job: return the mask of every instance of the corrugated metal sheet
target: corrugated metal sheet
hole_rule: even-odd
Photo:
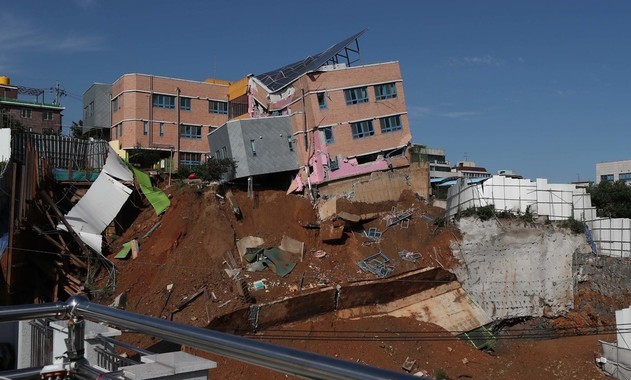
[[[32,133],[20,133],[14,135],[11,142],[13,159],[21,163],[25,161],[26,148],[29,144],[39,154],[40,168],[45,160],[48,167],[79,169],[91,169],[100,170],[104,166],[106,155],[108,151],[108,143],[103,140],[86,140],[74,138],[66,136],[48,135],[44,135]]]

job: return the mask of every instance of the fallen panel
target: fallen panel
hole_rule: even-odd
[[[111,146],[108,146],[108,155],[102,170],[113,177],[114,177],[124,181],[133,181],[133,174],[127,165],[121,159]]]
[[[262,238],[253,236],[248,236],[242,238],[238,240],[236,244],[242,262],[248,248],[256,248],[260,247],[264,244],[264,240]]]
[[[4,128],[0,130],[0,162],[10,161],[9,160],[11,156],[11,128]]]
[[[304,242],[288,237],[284,235],[280,245],[279,248],[284,251],[290,252],[296,254],[302,254],[304,249]]]
[[[122,248],[119,252],[115,257],[117,259],[124,259],[128,258],[131,250],[131,242],[127,242],[123,244]]]
[[[132,190],[117,181],[105,173],[101,173],[85,194],[66,216],[66,219],[73,229],[85,243],[101,254],[102,231],[111,223],[131,194]],[[57,228],[61,230],[66,230],[65,225],[61,224]]]
[[[135,168],[132,168],[141,190],[148,200],[152,205],[157,215],[162,214],[170,205],[170,201],[166,194],[159,189],[154,187],[153,186],[149,177],[147,174]]]

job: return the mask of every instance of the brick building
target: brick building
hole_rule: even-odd
[[[28,131],[39,133],[56,134],[61,133],[62,123],[62,112],[65,108],[58,104],[48,103],[44,103],[44,91],[40,89],[31,88],[15,85],[11,85],[9,77],[0,77],[0,128],[16,128],[20,127]],[[33,96],[35,100],[25,100],[23,96]]]
[[[112,84],[111,93],[111,117],[110,130],[111,140],[118,148],[128,152],[132,149],[142,149],[158,151],[165,158],[172,156],[177,166],[194,166],[203,161],[210,150],[206,136],[209,131],[225,123],[228,119],[228,81],[211,81],[201,82],[142,74],[125,74]]]

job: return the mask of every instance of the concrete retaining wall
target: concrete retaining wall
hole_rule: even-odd
[[[329,287],[313,292],[264,304],[256,305],[236,310],[230,313],[216,318],[209,323],[208,328],[236,331],[270,327],[279,324],[304,319],[321,314],[347,308],[386,303],[418,293],[428,289],[440,286],[455,280],[455,275],[441,268],[427,268],[403,274],[383,280],[364,281],[336,287]],[[252,321],[252,308],[258,308],[257,321]]]

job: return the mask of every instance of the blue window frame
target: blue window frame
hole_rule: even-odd
[[[317,97],[320,110],[321,109],[325,109],[327,108],[326,95],[324,92],[319,92],[318,94],[317,92]]]
[[[614,180],[614,175],[612,174],[605,174],[600,176],[601,181],[606,181],[613,182]]]
[[[118,106],[118,102],[119,98],[117,97],[112,100],[112,112],[117,112],[119,107]]]
[[[153,97],[153,107],[160,108],[171,109],[175,109],[175,98],[174,96],[158,94],[154,94]]]
[[[367,87],[360,87],[349,89],[345,89],[344,92],[346,103],[348,105],[364,103],[369,101],[368,96]]]
[[[180,152],[179,157],[180,155],[180,161],[179,159],[180,167],[185,167],[190,169],[200,165],[201,163],[201,153],[194,153]]]
[[[189,125],[182,124],[180,127],[180,136],[183,138],[197,139],[201,139],[202,132],[202,128],[201,126],[197,126]]]
[[[378,120],[380,121],[381,133],[385,133],[390,132],[401,130],[402,128],[400,117],[399,115],[394,115],[396,116],[393,116],[381,118]]]
[[[366,120],[368,121],[363,121],[355,123],[351,123],[351,126],[353,139],[363,138],[375,135],[372,120]]]
[[[191,98],[181,97],[180,98],[180,109],[190,111],[191,109]]]
[[[374,86],[375,92],[375,96],[376,100],[381,100],[385,99],[394,98],[397,96],[396,85],[395,83],[385,83],[387,84],[382,84]]]
[[[228,114],[228,103],[226,102],[210,100],[209,103],[209,111],[210,113],[221,114]]]
[[[322,130],[324,137],[326,145],[330,145],[335,143],[335,141],[332,127],[323,127]]]

